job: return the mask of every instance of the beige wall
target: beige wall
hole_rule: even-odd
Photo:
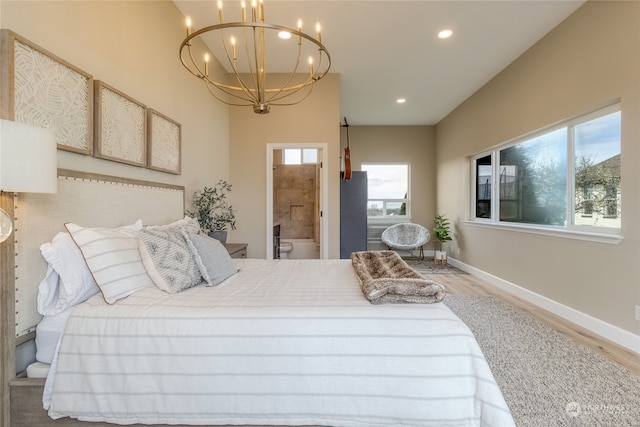
[[[353,170],[361,170],[361,164],[369,162],[408,162],[411,166],[411,205],[412,222],[420,224],[429,229],[433,228],[433,219],[436,213],[435,128],[430,126],[349,126],[350,157]],[[342,148],[346,147],[346,133],[343,129],[341,136],[342,142]],[[434,242],[429,242],[431,248]]]
[[[235,107],[230,109],[230,139],[231,181],[233,185],[233,205],[237,212],[237,230],[230,234],[232,241],[248,243],[248,257],[264,258],[266,254],[266,169],[267,143],[325,143],[328,147],[328,189],[328,206],[323,209],[328,225],[329,236],[327,244],[329,258],[339,258],[339,140],[340,136],[339,85],[339,75],[331,74],[320,81],[309,97],[295,107],[271,107],[271,113],[264,115],[255,114],[251,108]]]
[[[146,105],[178,121],[182,126],[182,174],[178,176],[59,150],[57,167],[182,185],[186,186],[189,204],[192,192],[206,184],[210,185],[218,179],[227,178],[229,173],[228,124],[228,107],[212,99],[200,82],[183,68],[178,57],[178,48],[185,35],[184,18],[171,1],[15,1],[1,0],[0,5],[0,25],[17,33],[93,76],[95,80],[101,80]]]
[[[437,210],[450,213],[455,221],[454,257],[474,267],[608,323],[638,334],[640,325],[634,318],[634,305],[640,305],[640,170],[640,27],[640,2],[590,1],[582,7],[438,124],[436,128],[438,184]],[[622,106],[622,232],[624,240],[616,245],[474,227],[464,223],[470,216],[470,156],[513,138],[552,123],[596,109],[619,98]]]

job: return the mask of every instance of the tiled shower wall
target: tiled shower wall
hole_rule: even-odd
[[[281,224],[281,239],[315,239],[316,210],[317,198],[317,165],[290,165],[276,164],[273,172],[274,192],[273,204],[274,208],[274,224]]]

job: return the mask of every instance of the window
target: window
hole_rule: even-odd
[[[297,148],[293,149],[283,149],[283,164],[288,165],[315,164],[318,162],[318,150],[314,148],[315,149],[302,149]]]
[[[575,126],[575,170],[574,189],[576,195],[574,205],[575,224],[614,228],[620,228],[621,222],[620,217],[621,213],[620,206],[621,197],[620,188],[621,177],[620,170],[620,131],[621,113],[617,111],[600,117],[596,117]]]
[[[518,222],[548,225],[564,225],[566,218],[566,171],[567,133],[565,127],[524,141],[512,146],[499,150],[499,184],[500,196],[499,214],[500,221]]]
[[[475,214],[476,218],[491,218],[491,204],[492,182],[492,166],[491,154],[477,159],[475,168],[476,170],[476,207]]]
[[[368,203],[367,210],[369,218],[378,219],[410,219],[410,197],[409,186],[410,168],[408,163],[390,163],[380,164],[366,163],[361,166],[362,170],[367,172],[368,186]]]
[[[620,137],[621,117],[620,108],[618,104],[600,111],[566,122],[530,136],[519,138],[513,142],[477,156],[473,159],[474,199],[474,219],[499,223],[515,223],[576,229],[597,228],[606,231],[619,230],[621,225],[620,158]]]

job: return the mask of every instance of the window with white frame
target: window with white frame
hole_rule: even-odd
[[[410,219],[410,190],[409,186],[410,178],[410,165],[407,163],[362,163],[361,169],[367,172],[368,194],[367,214],[370,220],[397,220],[401,221]]]
[[[616,233],[621,226],[620,160],[621,156],[620,141],[621,118],[620,105],[616,104],[587,115],[564,122],[531,135],[525,136],[473,158],[473,214],[475,220],[499,223],[515,223],[573,229],[589,229]]]
[[[312,149],[302,148],[294,148],[290,149],[283,149],[283,164],[288,165],[314,164],[318,163],[318,150],[314,148]]]

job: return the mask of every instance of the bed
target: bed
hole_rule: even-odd
[[[103,291],[63,310],[65,321],[53,352],[41,401],[52,419],[119,424],[208,425],[437,426],[514,426],[510,412],[472,333],[442,302],[431,304],[371,304],[363,294],[351,260],[269,260],[224,258],[219,266],[223,270],[233,266],[227,277],[175,290],[146,285],[112,301]]]

